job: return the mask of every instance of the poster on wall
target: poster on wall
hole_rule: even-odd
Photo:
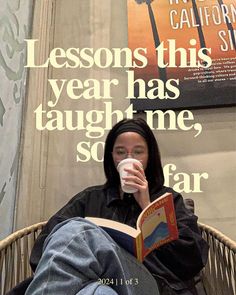
[[[134,68],[134,89],[135,97],[132,101],[136,110],[159,109],[175,109],[208,107],[229,106],[236,104],[235,88],[236,84],[236,4],[234,0],[136,0],[128,0],[128,33],[129,47],[132,49],[140,47],[146,49],[148,64],[145,68]],[[170,88],[178,85],[180,91],[178,95],[174,95]],[[145,81],[145,94],[143,90],[144,87],[140,87],[141,79]],[[161,95],[163,86],[166,91],[166,95]]]

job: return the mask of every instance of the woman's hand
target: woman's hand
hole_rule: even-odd
[[[138,191],[137,192],[133,194],[137,202],[142,209],[142,210],[147,207],[150,203],[150,198],[149,193],[148,182],[146,179],[145,173],[144,172],[143,167],[136,163],[133,164],[133,169],[125,169],[130,175],[122,178],[125,180],[125,184],[130,186],[130,187],[138,189]]]

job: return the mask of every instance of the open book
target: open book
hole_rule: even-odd
[[[146,207],[140,214],[137,220],[136,229],[130,226],[112,220],[93,217],[85,217],[90,221],[101,227],[121,246],[136,257],[141,263],[144,259],[152,250],[157,248],[164,244],[177,239],[178,237],[178,232],[173,201],[173,197],[171,193],[165,193]]]

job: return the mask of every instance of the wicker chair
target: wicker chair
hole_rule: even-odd
[[[202,223],[199,223],[203,238],[207,241],[210,248],[209,253],[208,262],[206,266],[203,271],[203,280],[204,286],[208,295],[236,295],[236,242],[230,239],[219,231],[214,228],[209,226]]]
[[[209,245],[210,249],[208,262],[202,273],[204,286],[208,295],[236,295],[236,285],[235,281],[236,275],[236,243],[214,228],[201,223],[198,224],[202,232],[202,235]],[[0,295],[3,295],[21,281],[32,275],[32,274],[29,264],[29,255],[35,240],[45,224],[45,221],[15,232],[0,242],[0,268],[1,272],[0,281]]]
[[[35,240],[41,231],[46,222],[41,222],[25,228],[14,233],[9,236],[0,242],[0,272],[1,270],[0,279],[0,295],[3,295],[10,290],[20,282],[32,275],[32,272],[29,263],[29,256]]]

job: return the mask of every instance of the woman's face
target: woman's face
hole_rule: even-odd
[[[113,149],[112,155],[115,166],[117,166],[120,161],[124,159],[129,157],[134,158],[138,160],[142,163],[144,171],[146,169],[148,161],[148,147],[146,142],[144,138],[139,134],[135,132],[124,132],[117,136],[117,137],[114,144]]]

